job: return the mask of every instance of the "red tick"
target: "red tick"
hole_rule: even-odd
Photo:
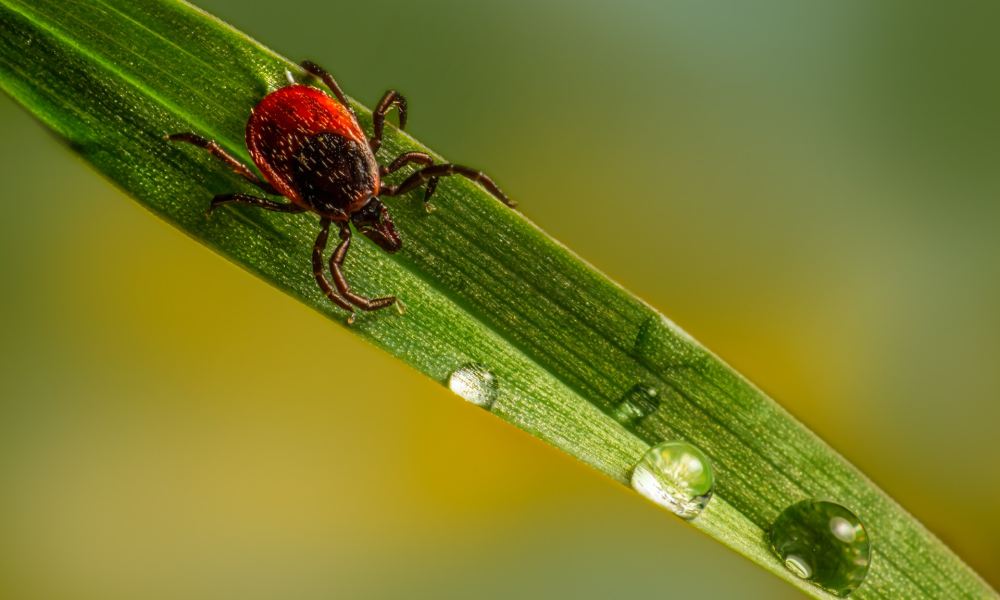
[[[244,204],[273,211],[291,213],[312,212],[320,215],[320,231],[313,248],[312,265],[317,283],[331,302],[350,312],[348,323],[353,323],[356,307],[370,312],[396,304],[403,311],[394,296],[367,298],[353,292],[343,273],[343,263],[351,242],[351,223],[363,234],[387,252],[395,253],[403,243],[380,197],[401,195],[425,184],[424,202],[428,202],[441,176],[460,175],[478,183],[507,206],[515,206],[485,174],[467,167],[451,163],[435,164],[431,156],[421,152],[405,152],[386,165],[379,165],[375,156],[381,145],[386,113],[397,108],[400,129],[405,128],[407,101],[393,89],[385,93],[372,114],[373,134],[367,139],[335,78],[314,63],[307,61],[301,64],[308,73],[320,77],[336,98],[317,88],[293,83],[268,94],[255,106],[247,123],[245,137],[248,150],[263,179],[250,168],[226,152],[217,142],[193,133],[179,133],[168,136],[169,140],[190,143],[205,149],[266,194],[286,197],[287,203],[241,193],[222,194],[212,198],[209,212],[226,203]],[[328,261],[333,284],[327,279],[324,269],[324,257],[330,226],[335,223],[339,228],[340,243]],[[397,185],[385,184],[382,178],[411,164],[421,166]]]

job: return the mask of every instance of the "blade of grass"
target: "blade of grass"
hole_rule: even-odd
[[[953,553],[865,477],[756,388],[645,303],[632,296],[472,183],[448,180],[440,185],[434,214],[426,215],[416,197],[389,201],[405,240],[404,251],[390,257],[360,238],[347,265],[354,286],[363,293],[396,292],[408,307],[407,315],[365,314],[351,330],[442,383],[456,367],[471,362],[487,365],[500,382],[493,413],[625,483],[632,466],[652,443],[680,437],[698,445],[713,459],[718,477],[716,497],[693,524],[814,597],[826,595],[794,577],[768,552],[763,533],[783,507],[807,497],[831,498],[853,509],[863,519],[875,546],[869,579],[854,595],[863,598],[994,596],[994,592]],[[191,6],[171,0],[0,0],[0,85],[106,175],[158,215],[280,289],[342,323],[344,315],[326,301],[312,279],[309,256],[316,231],[316,219],[230,207],[206,220],[206,201],[216,194],[247,187],[203,154],[164,143],[165,133],[192,130],[214,138],[244,160],[243,128],[250,109],[267,91],[283,84],[285,68],[301,76],[301,70],[254,41]],[[638,382],[660,389],[660,409],[630,430],[608,416],[623,395]],[[427,149],[390,126],[380,156]],[[355,104],[364,126],[370,128],[370,111]]]

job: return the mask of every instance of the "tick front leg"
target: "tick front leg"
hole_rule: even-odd
[[[334,94],[340,103],[349,111],[354,115],[354,112],[345,95],[336,81],[331,74],[321,67],[309,60],[301,62],[300,66],[309,73],[320,78],[324,83]]]
[[[397,297],[389,296],[370,299],[352,292],[348,283],[342,272],[342,266],[351,242],[351,232],[350,227],[346,222],[341,224],[340,235],[341,242],[331,256],[329,264],[335,285],[342,296],[346,298],[354,305],[366,311],[375,311],[396,304],[399,311],[403,313],[402,304],[397,302]]]
[[[436,186],[436,180],[441,177],[459,175],[476,182],[480,184],[495,197],[510,208],[516,207],[516,202],[509,199],[489,177],[480,171],[460,165],[447,163],[427,166],[413,173],[397,186],[386,186],[382,188],[381,194],[390,196],[401,195],[427,182],[428,186],[425,192],[424,202],[428,201],[433,193]]]
[[[256,186],[267,194],[280,195],[270,184],[258,177],[256,173],[237,159],[225,151],[216,141],[207,139],[194,133],[178,133],[169,135],[166,138],[171,141],[189,143],[204,149],[214,156],[221,160],[234,172],[242,177],[250,183]]]
[[[395,90],[387,90],[372,113],[373,135],[369,142],[372,153],[377,152],[381,145],[385,118],[388,112],[394,107],[398,108],[399,127],[401,130],[405,128],[407,117],[407,103],[404,97]]]
[[[313,274],[319,286],[332,302],[350,313],[347,320],[348,325],[353,324],[355,317],[354,307],[345,299],[338,294],[325,276],[324,263],[324,254],[327,244],[331,220],[323,217],[320,222],[321,230],[315,242],[312,255]]]
[[[292,203],[283,203],[242,193],[235,193],[215,196],[211,202],[208,212],[209,214],[221,205],[228,203],[243,204],[257,207],[276,212],[293,213],[301,213],[308,209]]]

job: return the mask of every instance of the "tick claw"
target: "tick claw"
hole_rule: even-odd
[[[352,312],[353,313],[350,313],[346,320],[346,325],[351,326],[355,323],[356,317],[356,313]]]
[[[429,214],[434,213],[437,209],[437,207],[429,202],[425,202],[424,204],[425,212]]]
[[[397,311],[399,315],[402,315],[406,313],[406,308],[404,304],[403,304],[401,300],[397,299],[395,303]]]

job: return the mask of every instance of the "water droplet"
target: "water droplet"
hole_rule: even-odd
[[[659,391],[654,387],[642,384],[637,384],[627,391],[612,412],[612,416],[622,424],[631,425],[641,420],[657,410],[660,406]]]
[[[711,499],[714,482],[714,476],[710,461],[700,449],[688,443],[680,441],[668,441],[651,448],[634,468],[631,480],[632,487],[639,493],[683,518],[692,519],[698,515]]]
[[[794,574],[837,596],[844,597],[853,592],[863,581],[869,568],[871,551],[870,544],[865,528],[856,515],[843,506],[828,501],[806,500],[789,506],[778,517],[770,528],[768,535],[772,550]]]
[[[478,406],[489,409],[496,399],[498,385],[495,376],[485,366],[470,363],[463,366],[451,373],[448,383],[450,389],[465,400]]]

